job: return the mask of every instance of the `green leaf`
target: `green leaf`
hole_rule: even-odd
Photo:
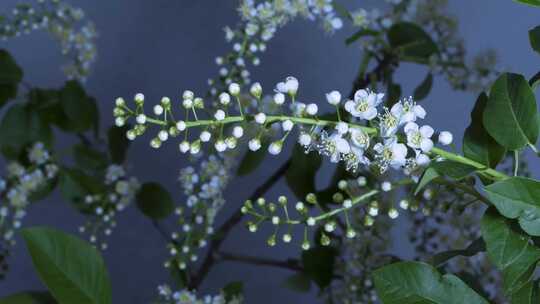
[[[127,152],[131,141],[127,139],[126,134],[129,129],[129,126],[125,126],[121,127],[113,126],[108,131],[108,145],[109,153],[111,157],[113,163],[120,164],[124,162],[126,158]]]
[[[335,259],[338,253],[336,249],[332,247],[325,247],[319,246],[302,252],[302,264],[304,268],[304,273],[313,281],[318,285],[321,290],[327,287],[331,282],[333,278]]]
[[[2,107],[7,101],[16,97],[17,95],[18,84],[22,81],[23,76],[23,72],[17,64],[13,58],[8,52],[4,50],[0,50],[0,107]]]
[[[401,22],[399,23],[395,23],[389,30],[387,34],[389,42],[392,48],[396,49],[399,53],[404,61],[410,61],[422,63],[428,62],[430,56],[438,52],[437,46],[429,35],[420,27],[414,23],[406,22]]]
[[[532,49],[536,51],[538,53],[540,53],[540,26],[537,26],[529,31],[529,38]]]
[[[375,36],[379,35],[379,32],[371,29],[360,29],[352,35],[345,40],[346,45],[349,45],[353,43],[359,39],[366,36]]]
[[[509,220],[502,217],[490,209],[484,215],[481,221],[481,227],[482,235],[485,241],[489,259],[502,273],[504,290],[507,295],[511,295],[521,289],[530,282],[537,263],[540,258],[540,249],[531,244],[531,238],[525,234]]]
[[[102,170],[106,168],[108,164],[107,156],[103,153],[92,148],[86,145],[78,144],[73,147],[74,158],[77,165],[82,168],[93,170]]]
[[[521,177],[514,177],[491,184],[485,187],[485,191],[488,198],[502,215],[511,219],[517,219],[522,229],[530,235],[536,236],[540,236],[540,182],[532,179]]]
[[[390,108],[399,101],[400,97],[401,99],[402,91],[401,86],[398,84],[393,83],[389,83],[387,87],[388,96],[386,100],[385,105],[386,107]]]
[[[540,299],[539,284],[537,279],[536,281],[532,281],[528,282],[525,286],[511,295],[510,300],[512,304],[536,304],[540,303]]]
[[[7,112],[0,123],[0,146],[4,155],[10,159],[18,158],[24,150],[32,143],[39,141],[43,142],[49,149],[53,141],[53,136],[51,128],[41,119],[37,112],[27,105],[19,104],[14,104]]]
[[[159,184],[157,183],[144,183],[141,187],[136,196],[137,205],[142,212],[147,216],[153,219],[161,219],[166,217],[170,215],[174,209],[174,205],[170,193]]]
[[[448,160],[441,161],[437,161],[432,163],[430,167],[434,169],[441,175],[447,176],[453,179],[458,180],[465,178],[476,170],[476,168],[468,165]]]
[[[263,161],[267,154],[268,154],[267,150],[268,146],[268,141],[263,140],[261,144],[261,148],[259,150],[255,151],[248,150],[245,154],[237,170],[237,176],[244,176],[249,174],[256,170]]]
[[[414,100],[419,101],[427,97],[429,94],[431,90],[433,82],[433,76],[431,72],[429,72],[426,76],[424,80],[422,82],[414,91]]]
[[[514,0],[514,2],[516,2],[532,6],[536,7],[540,7],[540,0]]]
[[[463,153],[466,157],[490,167],[495,168],[504,157],[506,153],[506,149],[497,143],[487,132],[484,127],[482,122],[484,110],[488,100],[488,96],[484,93],[479,95],[474,108],[471,114],[471,123],[465,132],[463,139]]]
[[[286,173],[286,180],[289,187],[300,200],[304,200],[307,194],[316,192],[315,177],[321,165],[321,156],[317,153],[306,153],[303,147],[298,144],[296,144],[293,150],[290,166]]]
[[[0,299],[0,304],[56,304],[56,301],[49,292],[41,291],[29,291],[25,292],[22,292],[8,296],[4,298]]]
[[[539,131],[538,126],[538,112],[535,97],[528,83],[523,76],[515,74],[507,73],[500,76],[496,81],[492,87],[488,102],[485,108],[483,116],[483,124],[489,134],[501,145],[510,150],[516,150],[522,148],[527,145],[536,143]]]
[[[426,168],[420,179],[414,192],[415,196],[432,181],[440,176],[438,172],[434,168],[430,167]]]
[[[62,122],[60,127],[68,131],[83,132],[97,126],[99,119],[97,111],[97,106],[94,99],[86,95],[86,93],[81,85],[75,81],[68,81],[60,92],[60,102],[64,113],[65,113],[67,120]]]
[[[48,228],[30,228],[22,230],[22,234],[27,246],[35,268],[52,295],[61,303],[96,304],[108,304],[112,303],[110,282],[105,264],[98,251],[89,244],[75,237],[59,231]]]
[[[470,243],[467,248],[460,250],[450,250],[438,253],[431,258],[431,263],[433,266],[438,268],[444,264],[449,260],[457,256],[461,256],[470,257],[475,255],[480,252],[485,251],[485,243],[482,238],[479,238]]]
[[[376,289],[380,299],[385,304],[455,304],[475,304],[479,303],[486,304],[489,303],[457,277],[451,274],[447,274],[443,275],[439,274],[435,268],[427,264],[418,262],[399,262],[382,267],[375,271],[373,275]]]
[[[291,290],[303,293],[309,292],[311,288],[311,282],[310,277],[302,273],[296,273],[292,275],[291,275],[283,282],[283,286]]]

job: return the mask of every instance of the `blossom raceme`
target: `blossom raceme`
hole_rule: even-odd
[[[290,136],[297,136],[297,140],[308,152],[314,150],[323,155],[328,156],[331,162],[344,162],[349,170],[354,171],[361,166],[377,166],[381,172],[385,172],[388,168],[401,169],[407,174],[414,170],[415,166],[427,165],[434,143],[432,139],[435,132],[430,126],[419,126],[417,122],[426,117],[426,111],[409,97],[397,102],[390,110],[382,106],[385,94],[362,89],[355,93],[355,99],[346,102],[344,107],[352,116],[352,121],[328,120],[318,119],[316,111],[308,111],[309,106],[299,110],[278,107],[274,112],[267,110],[275,104],[275,95],[264,98],[253,96],[252,92],[243,93],[242,86],[232,83],[232,92],[242,98],[253,98],[252,106],[245,106],[240,103],[236,104],[236,114],[229,108],[218,108],[213,116],[203,118],[204,113],[196,114],[197,110],[192,108],[195,118],[191,119],[187,116],[178,121],[164,113],[151,117],[144,112],[144,103],[135,97],[135,109],[130,108],[124,102],[115,108],[116,117],[126,121],[134,119],[136,124],[126,135],[131,139],[151,130],[150,125],[156,125],[162,128],[152,140],[160,143],[169,137],[177,137],[183,132],[182,140],[179,147],[182,153],[190,150],[192,154],[199,154],[204,143],[213,142],[214,149],[219,153],[234,149],[245,142],[251,151],[258,151],[263,145],[263,137],[271,143],[267,149],[270,154],[279,155]],[[295,99],[300,92],[298,79],[291,76],[275,85],[280,91],[291,99],[291,105],[295,103]],[[197,138],[190,141],[190,129],[202,128]],[[253,132],[251,137],[238,141],[246,127]],[[198,99],[204,104],[204,100],[190,91],[189,98]],[[224,126],[232,125],[230,136],[224,133]],[[447,143],[448,133],[443,134],[441,143]],[[168,137],[164,134],[168,129]]]

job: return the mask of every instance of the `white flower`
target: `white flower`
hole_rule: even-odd
[[[338,91],[333,91],[331,92],[326,94],[326,98],[328,103],[335,106],[339,104],[341,100],[341,93]]]
[[[378,153],[376,156],[381,173],[387,170],[388,166],[390,166],[397,169],[406,165],[406,161],[407,149],[405,145],[397,142],[398,141],[394,138],[387,140],[385,144],[378,143],[374,146],[374,150]]]
[[[282,125],[283,131],[287,132],[291,130],[292,130],[292,129],[294,125],[294,123],[290,120],[286,120],[282,122]]]
[[[384,181],[381,185],[381,189],[385,192],[391,191],[392,187],[392,184],[390,182],[386,181]]]
[[[259,98],[261,97],[262,93],[262,87],[260,83],[256,82],[251,86],[250,91],[250,92],[254,97]]]
[[[426,125],[419,128],[417,124],[413,122],[409,122],[404,126],[404,131],[407,137],[407,145],[414,149],[419,149],[425,152],[429,152],[433,147],[433,141],[430,139],[434,132],[433,128]]]
[[[347,123],[343,122],[340,122],[336,124],[335,129],[339,134],[343,135],[348,132],[349,128]]]
[[[297,92],[298,91],[299,83],[297,79],[295,77],[289,76],[288,78],[287,76],[285,83],[285,87],[286,93],[287,93],[294,96]]]
[[[135,95],[134,99],[137,103],[141,103],[144,102],[145,98],[144,94],[140,93],[139,93]]]
[[[312,103],[306,106],[306,112],[307,114],[312,116],[317,114],[318,110],[318,106],[316,104]]]
[[[243,136],[244,132],[243,128],[240,126],[235,126],[232,133],[235,138],[241,138]]]
[[[261,113],[256,114],[255,117],[255,121],[259,124],[264,124],[266,121],[266,114],[261,112]]]
[[[251,139],[248,144],[250,150],[252,151],[256,151],[260,149],[261,147],[261,143],[259,139],[255,138],[253,139]]]
[[[231,99],[230,95],[228,93],[224,92],[219,95],[219,102],[223,105],[228,105],[230,103]]]
[[[368,134],[361,129],[355,128],[350,128],[349,131],[351,139],[353,145],[363,150],[367,149],[369,146],[370,142],[370,138]]]
[[[136,121],[139,124],[145,124],[146,120],[146,115],[142,114],[139,114],[138,116],[137,114]]]
[[[168,138],[168,132],[164,130],[161,130],[158,134],[158,138],[163,142],[167,140]]]
[[[153,108],[153,110],[154,114],[159,116],[160,115],[162,114],[164,110],[162,106],[160,105],[155,105]]]
[[[205,130],[206,131],[201,132],[201,133],[199,137],[202,142],[207,142],[209,141],[211,137],[211,133],[210,132]]]
[[[309,146],[311,144],[312,140],[312,138],[310,134],[306,133],[302,132],[304,133],[301,133],[298,140],[301,145],[305,147]]]
[[[372,92],[368,90],[358,90],[354,96],[354,101],[350,100],[345,103],[345,110],[353,116],[358,118],[367,120],[371,120],[377,116],[377,107],[382,101],[384,94],[380,93],[379,94]]]
[[[453,140],[453,134],[447,131],[443,131],[439,134],[438,141],[439,143],[443,145],[449,145],[451,144]]]
[[[418,153],[417,157],[416,155],[416,164],[419,166],[427,166],[430,162],[431,161],[429,157],[425,154],[421,153]]]
[[[342,137],[339,133],[335,133],[329,137],[325,142],[324,147],[326,151],[325,152],[330,158],[331,162],[337,163],[341,158],[341,154],[347,154],[352,150],[347,140]]]
[[[285,95],[283,93],[279,92],[275,94],[273,98],[274,103],[278,105],[282,105],[285,101]]]
[[[279,154],[282,150],[283,143],[281,141],[278,141],[271,143],[268,148],[268,152],[273,155],[275,155]]]
[[[194,98],[194,92],[193,92],[189,90],[185,90],[182,95],[183,100],[193,100]]]
[[[234,96],[237,96],[240,92],[240,85],[236,83],[231,83],[228,88],[230,94]]]
[[[181,153],[186,153],[190,150],[190,146],[189,142],[185,141],[184,141],[179,144],[179,149]]]
[[[216,120],[220,121],[224,120],[226,115],[224,111],[220,109],[215,112],[214,116]]]
[[[124,106],[125,104],[125,100],[123,98],[119,97],[115,100],[115,103],[118,108],[119,107]]]
[[[121,127],[125,125],[125,118],[121,117],[117,117],[115,120],[115,124],[117,127]]]
[[[221,140],[217,140],[214,145],[216,150],[219,152],[223,152],[227,149],[227,145],[226,145],[225,141]]]
[[[193,106],[193,99],[184,99],[182,103],[183,107],[187,109],[191,109]]]
[[[398,129],[400,124],[400,117],[396,116],[390,112],[386,109],[385,108],[385,113],[379,116],[379,133],[381,137],[385,138],[389,138],[394,136]]]
[[[181,120],[176,123],[176,127],[178,130],[179,131],[184,131],[187,127],[186,123],[183,121]]]
[[[408,98],[397,103],[393,105],[390,111],[394,116],[400,118],[400,124],[403,124],[416,121],[417,118],[424,119],[426,114],[426,112],[422,106],[416,104],[411,97]]]

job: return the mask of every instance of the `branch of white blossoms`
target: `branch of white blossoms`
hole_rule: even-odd
[[[156,304],[238,304],[243,303],[243,297],[240,295],[235,295],[228,297],[223,291],[219,294],[214,296],[208,295],[201,297],[203,298],[198,297],[196,293],[188,290],[184,289],[178,291],[174,291],[167,285],[159,285],[158,288],[159,298]]]
[[[161,129],[150,142],[151,147],[158,148],[170,138],[178,137],[182,138],[178,146],[181,153],[199,154],[202,144],[213,141],[213,146],[217,152],[235,149],[239,141],[244,135],[244,129],[256,130],[255,134],[248,142],[249,150],[258,151],[262,146],[261,138],[269,133],[270,128],[280,129],[279,134],[268,147],[268,153],[276,155],[282,151],[285,141],[296,127],[298,131],[297,142],[305,148],[306,152],[315,151],[330,158],[332,162],[344,162],[348,170],[355,172],[359,166],[376,167],[382,174],[390,167],[401,170],[407,175],[418,173],[435,158],[443,158],[472,166],[488,177],[498,180],[506,175],[459,155],[434,147],[433,138],[436,132],[428,125],[418,126],[417,121],[426,117],[426,111],[411,98],[404,98],[390,108],[379,109],[385,95],[362,89],[355,92],[353,100],[341,100],[340,92],[332,91],[326,95],[327,102],[338,109],[341,103],[352,119],[348,122],[341,119],[339,109],[335,114],[336,119],[324,119],[318,116],[318,107],[316,103],[307,104],[297,101],[299,82],[295,77],[288,77],[285,81],[277,83],[274,96],[263,98],[262,86],[258,83],[254,83],[249,90],[252,102],[257,105],[256,112],[249,113],[242,103],[240,98],[249,98],[247,94],[241,96],[241,87],[235,83],[230,84],[228,92],[222,92],[219,97],[220,106],[211,117],[202,118],[205,101],[190,91],[185,91],[182,96],[181,106],[185,112],[184,118],[176,120],[172,111],[173,106],[169,97],[163,97],[160,103],[153,106],[153,116],[147,115],[144,108],[144,94],[137,94],[134,99],[135,107],[131,109],[123,98],[118,98],[113,112],[117,126],[124,126],[129,119],[135,120],[134,127],[127,131],[126,137],[133,140],[146,132],[150,125],[156,125]],[[452,134],[446,131],[438,133],[438,142],[442,145],[449,145],[452,141]],[[277,114],[262,112],[269,103],[278,107]],[[192,129],[200,129],[195,139],[189,136]],[[233,110],[233,100],[236,100],[238,114],[230,114]],[[192,112],[194,119],[189,119]]]
[[[110,236],[117,223],[115,218],[118,213],[124,211],[131,203],[134,199],[139,188],[140,184],[136,177],[127,177],[124,167],[112,163],[106,170],[104,178],[105,184],[105,188],[98,193],[89,193],[84,198],[84,206],[81,206],[83,213],[87,214],[87,222],[78,228],[80,233],[85,233],[89,235],[89,241],[101,250],[107,249],[108,245],[104,238]]]
[[[45,30],[56,40],[60,43],[63,55],[70,58],[71,62],[63,67],[64,72],[69,79],[76,79],[84,81],[89,74],[91,66],[96,59],[97,53],[95,42],[97,35],[94,25],[90,22],[81,25],[77,25],[85,18],[84,13],[80,8],[76,8],[69,5],[58,0],[37,0],[37,5],[23,4],[18,4],[13,10],[11,16],[1,16],[0,21],[0,39],[5,40],[38,30]]]
[[[30,203],[38,197],[41,191],[46,191],[50,184],[57,176],[59,169],[50,155],[42,143],[38,142],[29,149],[24,162],[10,162],[7,166],[7,174],[5,178],[0,178],[0,200],[3,204],[0,207],[0,251],[1,260],[5,262],[5,258],[9,253],[10,247],[15,246],[15,232],[22,227],[22,220],[26,215],[26,209]],[[3,271],[7,271],[7,265],[2,266]]]
[[[319,243],[324,246],[328,246],[332,243],[330,234],[334,234],[339,226],[337,221],[339,216],[343,215],[345,219],[345,236],[351,239],[356,237],[358,233],[355,229],[350,213],[353,207],[365,207],[366,213],[361,221],[366,228],[374,225],[374,219],[381,211],[379,199],[383,194],[392,191],[397,186],[401,186],[414,182],[409,178],[394,182],[385,181],[370,189],[367,186],[367,177],[360,176],[354,180],[339,180],[338,185],[338,191],[332,195],[332,203],[340,207],[330,210],[322,205],[330,202],[320,202],[316,194],[310,193],[306,196],[304,201],[297,201],[294,205],[294,209],[299,217],[293,218],[287,197],[281,196],[277,199],[278,203],[268,202],[263,198],[259,198],[254,202],[247,200],[241,209],[242,213],[253,216],[253,220],[247,223],[248,230],[255,233],[262,222],[270,222],[275,226],[274,233],[266,240],[269,246],[276,246],[276,237],[280,228],[285,227],[286,231],[282,236],[282,241],[289,244],[292,240],[291,232],[294,225],[304,225],[304,233],[301,245],[302,249],[307,250],[311,247],[308,230],[320,226],[325,227],[320,235]],[[392,206],[385,210],[390,219],[395,219],[400,215],[396,206]],[[313,206],[322,211],[312,212]],[[279,209],[283,210],[280,215]]]

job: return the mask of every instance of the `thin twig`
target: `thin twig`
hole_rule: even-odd
[[[224,240],[228,234],[241,220],[243,215],[239,207],[227,221],[218,228],[215,235],[219,236],[211,241],[208,251],[198,271],[193,275],[189,285],[189,289],[196,289],[200,285],[207,275],[213,265],[216,261],[216,254],[219,250]],[[261,196],[267,191],[283,176],[284,176],[292,161],[289,160],[282,165],[279,169],[250,195],[249,200],[255,200]]]
[[[290,258],[285,260],[278,260],[267,258],[231,253],[220,251],[215,254],[216,260],[219,261],[232,261],[262,266],[266,266],[282,268],[301,272],[304,270],[299,260]]]

